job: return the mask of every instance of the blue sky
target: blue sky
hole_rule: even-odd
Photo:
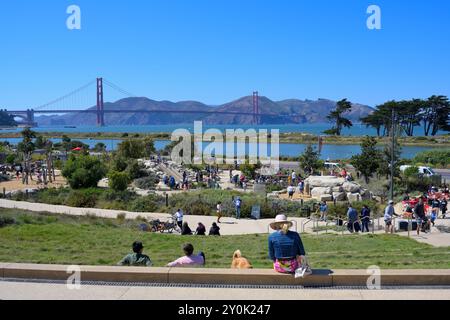
[[[17,0],[2,2],[0,9],[0,107],[12,109],[38,106],[81,86],[100,75],[137,95],[159,100],[197,100],[212,104],[224,103],[259,90],[260,94],[275,100],[291,98],[311,99],[322,98],[338,99],[345,98],[374,106],[387,100],[429,96],[435,94],[450,95],[450,1],[444,0],[334,0],[259,0],[95,0]],[[72,4],[80,5],[82,15],[82,29],[71,31],[66,28],[66,8]],[[372,4],[380,5],[382,12],[382,30],[374,31],[366,28],[367,7]],[[121,98],[105,91],[107,101]],[[95,104],[95,92],[90,98]]]

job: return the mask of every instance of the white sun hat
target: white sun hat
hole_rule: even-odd
[[[277,215],[274,222],[271,223],[270,226],[273,230],[279,230],[283,224],[288,224],[289,226],[290,229],[293,225],[292,221],[288,221],[286,215]]]

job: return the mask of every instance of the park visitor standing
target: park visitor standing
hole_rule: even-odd
[[[242,201],[240,197],[236,197],[234,205],[235,203],[236,215],[236,219],[240,220],[241,213]]]
[[[179,228],[182,229],[184,216],[183,213],[184,212],[180,209],[178,209],[174,216],[175,219]]]
[[[360,216],[362,224],[362,233],[366,232],[364,231],[371,232],[369,231],[369,227],[371,216],[371,211],[368,205],[364,205],[361,211],[361,216]]]
[[[358,213],[355,208],[353,208],[352,204],[349,204],[349,207],[347,212],[348,224],[347,226],[349,231],[352,233],[354,232],[358,232],[360,231],[360,227],[358,221]]]
[[[321,214],[320,220],[326,222],[327,220],[328,206],[326,202],[327,201],[323,201],[320,205],[320,216]]]
[[[394,227],[393,222],[394,216],[398,217],[399,216],[395,213],[394,202],[393,200],[390,200],[388,205],[385,209],[384,216],[385,225],[385,229],[386,233],[394,233]]]
[[[221,224],[222,212],[223,208],[222,207],[222,202],[218,202],[216,207],[217,219],[217,223]]]
[[[293,199],[293,197],[295,190],[293,186],[291,185],[289,185],[287,189],[289,199]]]

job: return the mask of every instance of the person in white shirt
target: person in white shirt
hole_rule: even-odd
[[[181,209],[177,209],[179,210],[175,213],[175,216],[174,216],[177,222],[177,224],[181,230],[183,223],[183,213]]]
[[[288,195],[290,200],[291,198],[292,200],[295,190],[293,186],[289,186],[287,189]]]

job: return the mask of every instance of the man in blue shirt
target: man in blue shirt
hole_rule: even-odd
[[[348,229],[351,233],[356,232],[354,231],[359,232],[360,229],[358,221],[358,212],[354,209],[352,205],[350,203],[349,208],[347,214],[348,222],[348,226],[347,224]]]

